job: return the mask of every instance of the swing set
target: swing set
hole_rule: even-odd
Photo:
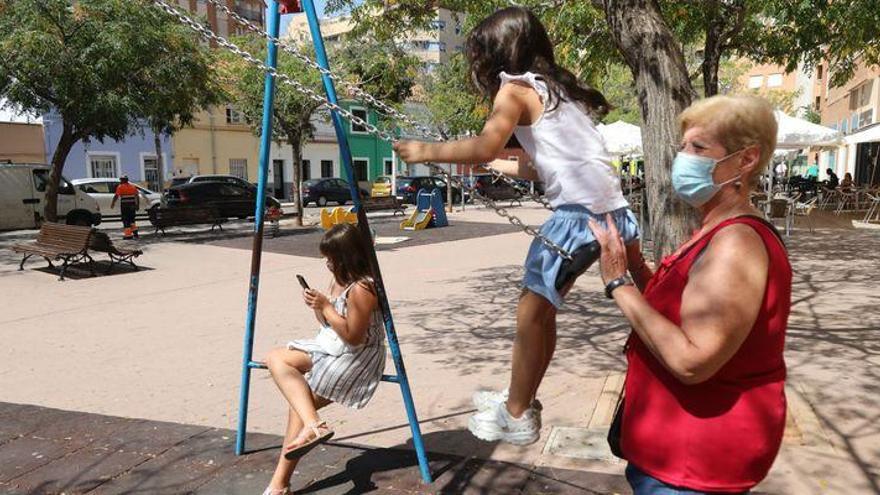
[[[265,364],[253,360],[253,347],[260,274],[265,213],[265,197],[272,132],[272,116],[276,79],[289,85],[329,110],[338,141],[343,168],[348,182],[360,233],[368,240],[372,235],[362,204],[354,175],[350,148],[344,129],[343,117],[381,139],[391,142],[396,139],[392,134],[373,125],[339,106],[335,86],[337,81],[354,96],[394,121],[405,123],[426,138],[443,141],[445,137],[433,131],[353,84],[344,81],[330,70],[319,21],[313,0],[267,0],[267,32],[235,12],[219,0],[205,0],[248,30],[267,39],[267,54],[265,63],[164,0],[149,0],[156,6],[196,32],[204,39],[234,53],[265,73],[262,125],[255,220],[244,344],[235,453],[239,455],[246,453],[246,429],[251,372],[255,369],[266,369]],[[382,375],[382,381],[399,384],[423,481],[431,484],[432,477],[389,303],[373,243],[369,241],[370,249],[369,258],[390,351],[396,375]],[[478,190],[463,183],[435,164],[426,164],[448,178],[451,183],[468,190],[479,200],[527,234],[533,236],[568,262],[577,266],[582,254],[578,252],[570,253],[485,196],[480,195]],[[315,50],[315,61],[295,47],[279,39],[281,13],[301,13],[306,15]],[[277,70],[278,47],[321,73],[325,95],[320,94],[291,77]],[[552,209],[545,199],[525,190],[517,181],[487,166],[492,173],[548,209]]]

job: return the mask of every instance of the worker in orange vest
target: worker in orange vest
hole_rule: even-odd
[[[135,217],[140,204],[139,191],[136,187],[129,183],[128,177],[124,175],[120,179],[120,183],[116,188],[114,197],[111,203],[111,209],[115,208],[117,200],[120,204],[121,216],[124,227],[124,239],[139,238]]]

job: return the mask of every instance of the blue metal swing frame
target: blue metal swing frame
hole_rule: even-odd
[[[239,405],[239,414],[235,450],[236,455],[245,454],[247,417],[251,370],[256,369],[265,369],[265,365],[252,359],[263,239],[265,199],[272,131],[272,109],[274,105],[275,78],[267,72],[264,84],[264,100],[254,236],[248,302]],[[416,412],[376,254],[372,242],[370,242],[370,263],[373,270],[378,299],[383,316],[386,335],[397,375],[383,375],[382,380],[399,384],[410,427],[422,478],[425,483],[432,483],[432,478]],[[344,123],[337,111],[332,111],[331,116],[339,145],[343,166],[357,214],[359,231],[367,240],[372,238],[369,224],[362,206],[359,190],[352,166],[351,152],[344,128]],[[330,70],[317,14],[313,0],[302,0],[301,4],[307,17],[318,63],[323,69]],[[277,0],[268,0],[267,20],[269,34],[277,40],[280,30],[280,14]],[[327,74],[321,75],[328,102],[338,104],[334,83]],[[277,69],[277,45],[270,39],[267,44],[267,54],[266,65]]]

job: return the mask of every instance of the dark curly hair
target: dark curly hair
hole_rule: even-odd
[[[579,102],[589,114],[599,118],[603,117],[610,111],[610,105],[599,91],[581,84],[573,74],[556,63],[552,44],[544,27],[539,20],[530,10],[520,7],[509,7],[500,10],[484,19],[476,26],[467,39],[465,51],[470,67],[471,80],[479,92],[489,98],[494,98],[500,88],[499,73],[520,74],[528,72],[538,73],[547,85],[550,93],[549,109],[555,109],[562,99]]]
[[[341,285],[346,286],[350,284],[363,281],[373,275],[369,262],[369,247],[357,227],[351,224],[343,223],[332,227],[324,234],[319,247],[321,254],[325,256],[330,263],[333,274],[337,282]]]

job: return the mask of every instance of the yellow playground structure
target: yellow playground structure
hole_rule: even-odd
[[[353,207],[336,207],[334,208],[322,208],[320,216],[321,226],[325,231],[336,225],[341,223],[358,224],[357,217]]]

